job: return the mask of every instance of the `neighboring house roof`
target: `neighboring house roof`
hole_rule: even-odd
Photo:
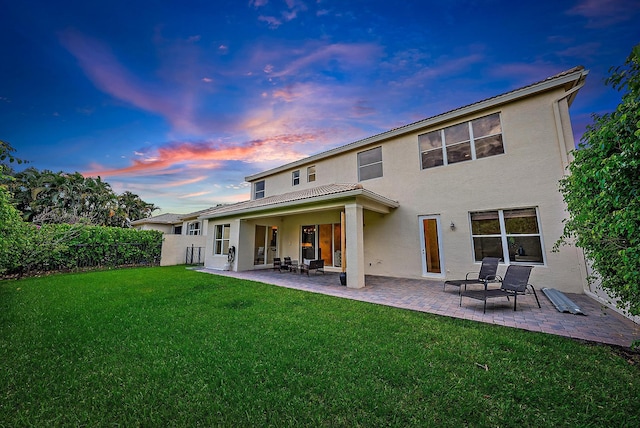
[[[208,208],[201,210],[186,214],[167,213],[152,217],[136,220],[130,223],[134,226],[136,225],[147,224],[176,224],[181,223],[186,220],[194,220],[198,218],[201,214],[208,211],[213,208]]]
[[[564,86],[567,91],[583,82],[589,72],[582,66],[577,66],[535,83],[498,95],[421,120],[357,141],[268,170],[244,178],[247,182],[251,182],[271,175],[307,164],[329,157],[356,149],[407,133],[412,132],[479,111],[497,106],[538,93],[559,87]],[[574,93],[567,98],[570,105],[576,94]]]
[[[166,213],[157,216],[136,220],[131,222],[132,225],[151,224],[173,224],[182,222],[181,218],[182,214]]]
[[[352,197],[361,196],[369,200],[390,208],[397,208],[400,203],[365,189],[359,184],[330,184],[313,188],[276,195],[254,200],[250,200],[234,204],[216,207],[203,213],[199,218],[203,219],[228,216],[260,211],[274,208],[291,207],[298,205],[335,200]]]
[[[198,218],[201,214],[211,210],[214,207],[210,207],[205,209],[190,213],[180,215],[180,220],[194,220]]]

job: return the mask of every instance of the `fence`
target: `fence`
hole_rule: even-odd
[[[204,247],[196,247],[192,245],[186,248],[185,263],[188,265],[204,265]]]

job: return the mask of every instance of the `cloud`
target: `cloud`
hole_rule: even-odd
[[[570,47],[560,51],[557,51],[555,54],[561,57],[565,57],[570,59],[587,60],[591,60],[601,54],[602,48],[602,44],[598,42],[591,42],[589,43],[585,43],[581,45],[575,46]]]
[[[264,6],[268,3],[268,0],[250,0],[249,3],[249,5],[255,7],[253,8],[258,8]]]
[[[380,46],[372,43],[349,44],[335,43],[337,44],[320,45],[309,51],[305,49],[297,52],[298,54],[296,58],[278,70],[271,64],[268,72],[275,77],[298,76],[306,72],[313,73],[317,73],[319,68],[327,69],[332,61],[337,61],[340,68],[349,69],[371,66],[381,57],[382,53]]]
[[[490,69],[490,74],[493,76],[514,81],[515,84],[528,84],[539,81],[556,74],[563,70],[556,65],[540,61],[529,63],[513,63],[497,64]]]
[[[180,199],[181,199],[197,197],[213,193],[209,191],[200,191],[202,192],[197,192],[181,195],[177,197]]]
[[[195,90],[190,90],[183,85],[169,84],[165,81],[154,83],[151,78],[140,79],[121,64],[109,47],[97,40],[73,30],[66,30],[59,35],[62,45],[77,59],[80,66],[84,72],[97,88],[108,94],[137,108],[160,115],[169,121],[173,127],[181,131],[193,134],[200,134],[202,130],[194,118],[194,112],[196,105]],[[182,76],[176,75],[174,79],[180,81]],[[165,72],[166,77],[173,72]]]
[[[273,29],[277,29],[281,24],[282,26],[282,21],[277,18],[273,16],[268,16],[260,15],[257,20],[264,22],[268,24],[269,28]]]
[[[232,161],[238,161],[253,163],[270,161],[289,162],[305,156],[305,154],[296,150],[294,146],[298,142],[313,140],[314,136],[310,134],[304,135],[295,135],[291,134],[251,141],[237,145],[206,142],[171,142],[147,154],[141,159],[133,159],[130,165],[122,168],[110,169],[103,168],[99,165],[93,165],[91,170],[82,173],[86,176],[99,176],[103,177],[116,176],[157,175],[176,174],[184,171],[184,167],[212,170],[222,168],[225,162]]]
[[[608,27],[618,23],[632,19],[639,11],[637,0],[582,0],[575,6],[567,11],[565,14],[581,16],[588,19],[587,28],[599,28]]]

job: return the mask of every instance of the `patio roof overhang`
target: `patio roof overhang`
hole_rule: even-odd
[[[332,184],[313,188],[271,196],[261,199],[245,201],[235,204],[217,207],[203,213],[197,218],[202,219],[213,219],[233,217],[250,218],[261,217],[269,215],[284,215],[341,208],[350,203],[356,203],[364,209],[384,214],[399,206],[398,202],[364,188],[359,184]]]

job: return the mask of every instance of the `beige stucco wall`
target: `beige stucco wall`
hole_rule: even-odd
[[[134,227],[139,230],[156,230],[161,232],[165,234],[171,234],[173,231],[173,225],[171,224],[144,224]]]
[[[192,236],[169,234],[165,234],[163,238],[162,249],[161,266],[167,266],[185,264],[186,249],[191,246],[198,247],[205,247],[206,243],[206,236],[198,235]],[[203,251],[207,251],[204,248]]]
[[[469,212],[476,211],[530,207],[538,207],[546,264],[535,266],[531,280],[536,287],[551,287],[567,292],[584,292],[585,268],[580,251],[573,247],[562,247],[559,252],[552,252],[554,244],[561,235],[565,207],[558,189],[558,182],[564,172],[553,104],[564,92],[558,89],[506,105],[497,107],[372,145],[368,148],[382,145],[384,177],[361,182],[365,188],[399,202],[401,206],[388,215],[365,211],[363,235],[365,272],[369,274],[417,278],[423,278],[419,215],[439,215],[442,222],[443,256],[447,278],[461,278],[469,271],[478,270],[479,266],[473,259]],[[421,171],[417,138],[419,134],[494,113],[500,111],[505,154]],[[316,162],[316,182],[306,183],[306,166],[301,166],[301,185],[291,187],[291,169],[266,178],[267,196],[330,183],[357,183],[357,152],[367,148],[360,149]],[[286,218],[287,228],[291,220],[291,239],[281,244],[282,253],[293,252],[300,239],[293,232],[300,224],[319,223],[314,212],[302,220]],[[574,145],[566,101],[559,102],[562,135],[568,150]],[[452,221],[456,226],[454,231],[448,227]],[[501,266],[499,272],[504,272],[506,266]]]

